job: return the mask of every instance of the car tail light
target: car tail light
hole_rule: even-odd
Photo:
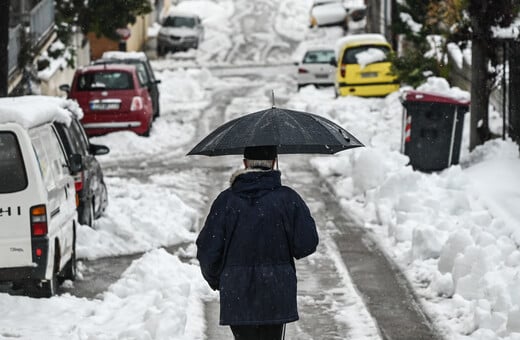
[[[346,75],[346,65],[341,65],[340,67],[340,71],[341,77],[345,77]]]
[[[46,212],[46,205],[39,205],[31,207],[30,212],[30,216],[31,228],[32,236],[43,236],[47,235],[48,231],[47,219]]]
[[[131,109],[131,111],[135,111],[142,110],[144,107],[143,99],[139,96],[136,96],[132,98]]]
[[[74,180],[76,193],[82,190],[83,188],[84,176],[83,171],[81,171],[74,175]]]
[[[298,73],[300,74],[309,73],[307,72],[309,71],[304,68],[298,68]]]

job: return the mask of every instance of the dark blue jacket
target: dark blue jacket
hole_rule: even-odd
[[[220,325],[253,325],[285,323],[298,320],[296,295],[297,291],[297,283],[294,258],[298,259],[314,253],[318,244],[318,238],[315,223],[306,204],[293,189],[281,185],[279,171],[253,171],[244,173],[236,177],[231,187],[221,193],[213,203],[205,224],[197,239],[197,256],[201,266],[202,274],[212,288],[220,290]]]

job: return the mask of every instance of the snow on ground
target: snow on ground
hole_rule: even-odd
[[[41,339],[100,340],[133,339],[139,340],[154,339],[204,340],[205,323],[202,298],[210,298],[213,294],[207,286],[200,278],[200,268],[196,265],[184,264],[178,258],[161,249],[152,251],[132,263],[119,280],[97,299],[79,298],[66,294],[48,299],[34,299],[22,296],[10,296],[6,294],[0,294],[0,304],[2,308],[2,317],[0,321],[0,339],[13,338],[23,340]]]
[[[419,294],[428,312],[448,339],[520,339],[520,295],[517,288],[520,283],[520,215],[517,208],[520,204],[520,163],[518,146],[510,141],[493,140],[471,153],[464,152],[460,166],[453,166],[441,172],[430,174],[418,172],[407,166],[408,158],[400,153],[402,107],[397,92],[384,99],[368,99],[352,97],[332,99],[333,92],[307,87],[294,97],[287,106],[324,115],[339,123],[366,144],[366,148],[343,152],[333,157],[316,157],[312,162],[321,175],[330,182],[347,214],[360,224],[373,231],[381,246],[401,266]],[[423,88],[452,97],[460,97],[463,93],[457,89],[447,89],[439,79],[433,79]],[[468,148],[468,123],[466,119],[462,149]]]
[[[282,87],[289,81],[281,75],[277,84],[266,84],[250,97],[233,99],[225,114],[227,118],[266,107],[272,87],[286,102],[285,107],[317,113],[336,121],[365,143],[367,147],[313,159],[312,164],[331,184],[346,213],[374,233],[379,243],[404,271],[433,319],[448,339],[520,340],[520,215],[520,187],[518,146],[510,141],[492,141],[468,154],[468,121],[466,117],[461,164],[438,173],[426,174],[414,171],[407,164],[409,159],[400,153],[402,107],[397,93],[374,99],[351,97],[334,99],[333,89],[318,90],[310,86],[295,94]],[[78,255],[90,258],[140,251],[150,251],[130,266],[120,279],[99,298],[90,300],[65,295],[40,300],[0,293],[0,304],[4,313],[0,321],[0,337],[25,339],[44,338],[89,339],[201,339],[204,329],[202,300],[214,296],[207,288],[196,265],[185,264],[163,250],[151,250],[159,246],[193,241],[200,213],[192,202],[208,200],[196,195],[197,188],[182,186],[189,179],[157,174],[147,183],[115,177],[106,179],[109,189],[109,208],[95,230],[82,228],[78,237]],[[235,3],[229,0],[214,1],[187,1],[182,4],[202,13],[207,37],[198,50],[180,54],[179,58],[196,56],[196,61],[168,60],[154,62],[161,80],[161,116],[154,124],[150,139],[127,133],[116,133],[91,140],[111,147],[111,154],[98,158],[105,165],[165,152],[170,156],[182,156],[195,135],[197,124],[210,125],[200,119],[212,100],[208,93],[218,87],[249,86],[247,77],[217,79],[207,70],[190,70],[188,66],[222,64],[232,47],[233,35],[231,19],[235,13]],[[296,0],[279,5],[276,33],[300,39],[313,36],[318,40],[330,37],[327,30],[307,31],[304,6]],[[35,322],[19,323],[35,310],[48,312],[38,314]],[[498,113],[492,112],[493,126],[499,122]],[[292,10],[299,23],[288,21]],[[432,85],[434,89],[446,93],[447,89]]]
[[[130,254],[147,251],[162,246],[176,245],[185,242],[193,242],[197,235],[198,224],[201,217],[199,212],[185,203],[186,196],[193,195],[189,190],[180,190],[170,185],[176,181],[176,174],[170,174],[152,178],[150,183],[141,183],[134,179],[112,178],[107,176],[106,183],[109,189],[109,204],[105,213],[100,219],[96,220],[96,229],[85,226],[81,226],[78,233],[78,243],[77,248],[79,257],[91,259],[102,257]]]

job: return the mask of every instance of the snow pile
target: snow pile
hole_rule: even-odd
[[[190,192],[178,190],[170,185],[176,182],[175,175],[170,175],[165,178],[159,179],[159,183],[142,184],[134,180],[106,177],[105,181],[109,189],[109,204],[103,216],[97,220],[95,229],[85,226],[79,227],[77,249],[79,257],[91,259],[102,257],[136,253],[146,251],[162,246],[174,245],[195,240],[200,216],[196,210],[187,204],[178,196],[182,194],[184,199]],[[169,182],[170,186],[164,184]]]
[[[154,250],[135,261],[123,274],[120,280],[111,286],[101,299],[88,300],[71,296],[67,294],[49,299],[37,300],[25,297],[0,294],[0,303],[4,312],[0,321],[0,334],[7,337],[30,339],[42,338],[51,339],[107,339],[148,339],[163,340],[170,339],[187,340],[204,339],[205,330],[203,299],[211,297],[212,293],[200,277],[200,267],[181,263],[179,259],[163,250]],[[35,310],[39,310],[37,322],[30,322],[26,315],[34,315]],[[24,324],[20,328],[20,320],[28,320]]]
[[[358,223],[373,231],[381,245],[402,268],[420,295],[431,316],[448,338],[460,336],[470,339],[518,339],[520,335],[520,295],[517,290],[520,280],[520,233],[518,229],[520,198],[518,194],[520,163],[518,146],[510,141],[492,141],[460,160],[464,167],[453,166],[439,173],[426,174],[415,171],[408,165],[408,158],[398,152],[401,128],[402,108],[395,93],[384,99],[367,99],[351,97],[327,100],[328,93],[309,88],[303,90],[291,103],[300,109],[324,115],[339,123],[362,141],[368,147],[340,153],[333,157],[318,157],[312,160],[313,166],[328,180],[348,215]],[[418,89],[464,100],[468,99],[466,92],[452,88],[442,79],[432,78]],[[462,149],[467,146],[467,138],[463,142]]]
[[[305,1],[280,1],[275,22],[275,29],[277,33],[293,41],[303,41],[308,31],[308,7]]]
[[[69,125],[73,117],[80,119],[83,117],[83,112],[76,101],[56,97],[38,96],[23,96],[21,97],[12,97],[0,98],[0,123],[14,122],[21,125],[25,128],[29,128],[50,122],[60,122]]]
[[[431,77],[427,79],[427,82],[417,87],[417,91],[430,92],[428,93],[438,94],[445,97],[449,97],[461,101],[470,101],[470,93],[461,89],[457,87],[451,87],[448,82],[445,78],[437,77]]]
[[[367,66],[366,65],[386,60],[387,57],[385,52],[380,49],[376,48],[368,48],[368,49],[355,55],[357,62],[360,66],[361,70],[362,69]]]

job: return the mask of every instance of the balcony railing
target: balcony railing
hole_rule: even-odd
[[[42,0],[31,10],[30,15],[30,27],[31,37],[33,40],[35,45],[37,45],[45,38],[46,38],[51,31],[54,25],[55,16],[53,0]]]
[[[17,69],[18,63],[18,59],[21,49],[23,36],[22,31],[27,26],[29,35],[26,37],[30,38],[31,47],[38,49],[47,39],[53,31],[55,16],[54,4],[53,0],[41,0],[29,13],[13,13],[12,17],[14,22],[18,24],[13,28],[9,29],[9,45],[8,62],[9,74],[11,74]]]
[[[21,35],[23,27],[20,24],[15,27],[9,30],[8,56],[8,66],[9,74],[13,73],[16,69],[18,65],[18,58],[21,48]]]

